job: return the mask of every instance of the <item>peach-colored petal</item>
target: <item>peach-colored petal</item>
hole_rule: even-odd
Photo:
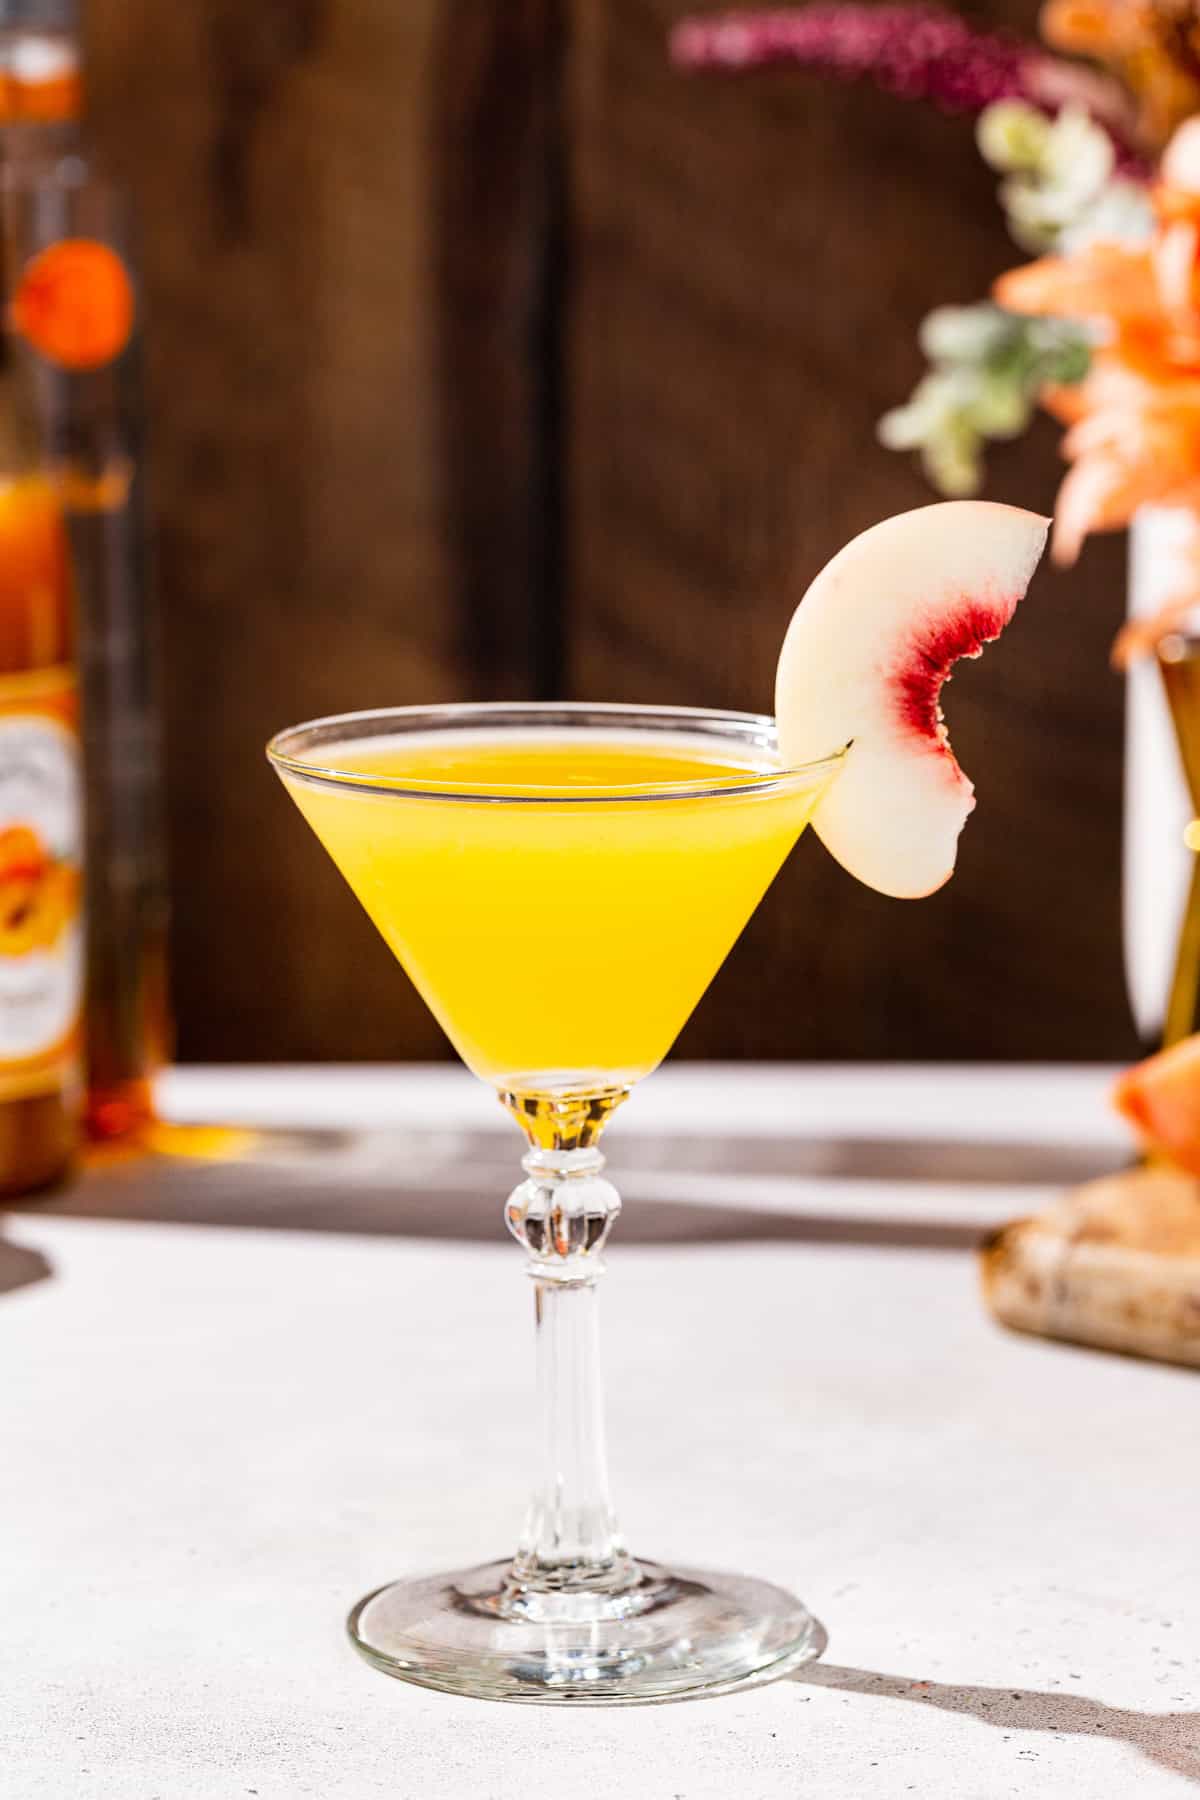
[[[1176,418],[1200,415],[1200,374],[1193,374],[1170,362],[1134,338],[1124,336],[1111,345],[1101,347],[1094,353],[1091,366],[1083,381],[1072,389],[1048,389],[1048,406],[1067,424],[1086,414],[1121,408],[1161,412]]]
[[[1150,465],[1156,479],[1163,481],[1193,481],[1200,470],[1200,430],[1195,421],[1142,410],[1113,408],[1080,420],[1065,433],[1061,448],[1066,459],[1074,461],[1099,454],[1128,469],[1139,463]]]
[[[1084,383],[1073,385],[1046,384],[1039,393],[1039,402],[1046,411],[1065,424],[1071,424],[1087,415],[1089,408],[1086,395],[1083,391]]]
[[[1046,42],[1056,47],[1102,57],[1104,53],[1128,48],[1130,32],[1123,16],[1110,5],[1091,3],[1087,0],[1047,0],[1039,15],[1039,32]]]
[[[1082,459],[1073,465],[1060,487],[1056,507],[1051,549],[1052,559],[1061,565],[1071,565],[1078,557],[1085,537],[1094,532],[1125,527],[1139,507],[1162,497],[1164,484],[1152,466],[1139,463],[1127,468],[1111,458],[1096,456]]]
[[[1110,244],[1096,244],[1074,257],[1046,257],[1002,275],[992,289],[998,304],[1012,312],[1136,323],[1161,320],[1162,308],[1149,256],[1144,250],[1134,250]]]
[[[1160,166],[1161,179],[1167,188],[1182,196],[1190,195],[1194,198],[1200,194],[1200,120],[1193,118],[1185,121],[1174,133],[1163,154]]]
[[[1173,364],[1177,367],[1184,368],[1200,366],[1200,313],[1185,328],[1172,330],[1163,337],[1164,349]]]
[[[1200,195],[1173,187],[1161,182],[1152,189],[1151,198],[1156,216],[1159,220],[1168,223],[1178,219],[1196,219],[1200,214]]]
[[[1192,310],[1194,303],[1194,281],[1200,232],[1193,220],[1179,219],[1161,228],[1156,235],[1152,253],[1154,276],[1163,307],[1169,312],[1185,314]]]
[[[1136,384],[1143,390],[1176,391],[1181,380],[1188,379],[1188,367],[1181,368],[1170,352],[1169,335],[1177,327],[1168,324],[1160,310],[1158,317],[1123,324],[1110,341],[1098,347],[1093,356],[1089,377],[1110,386],[1119,383],[1127,387]]]

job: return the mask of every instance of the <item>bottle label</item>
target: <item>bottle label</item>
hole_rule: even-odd
[[[0,1101],[58,1088],[79,1057],[84,975],[84,944],[82,903],[83,799],[75,670],[63,667],[0,676]]]

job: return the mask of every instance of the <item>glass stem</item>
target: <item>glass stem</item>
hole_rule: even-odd
[[[594,1145],[576,1141],[572,1147],[533,1147],[522,1162],[528,1178],[511,1195],[506,1208],[507,1226],[526,1250],[535,1293],[537,1406],[541,1439],[538,1476],[512,1572],[512,1588],[523,1594],[615,1593],[635,1584],[639,1574],[621,1539],[609,1496],[599,1355],[596,1282],[603,1270],[602,1249],[621,1206],[615,1187],[603,1177],[604,1159]]]
[[[611,1569],[621,1548],[608,1491],[599,1349],[595,1276],[576,1282],[545,1279],[534,1270],[536,1325],[536,1374],[540,1436],[539,1480],[530,1502],[515,1567],[519,1579],[558,1586]]]

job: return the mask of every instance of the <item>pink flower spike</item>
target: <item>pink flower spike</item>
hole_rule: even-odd
[[[818,0],[813,5],[779,10],[738,12],[685,18],[674,26],[668,45],[674,66],[689,71],[747,72],[781,64],[847,79],[869,77],[882,89],[900,97],[930,101],[948,110],[976,113],[998,100],[1020,98],[1051,115],[1081,98],[1114,139],[1120,164],[1132,173],[1136,164],[1123,123],[1120,91],[1105,79],[1001,32],[978,32],[956,14],[927,3],[839,4]]]
[[[960,108],[977,109],[999,98],[1024,95],[1021,65],[1033,52],[1005,35],[975,32],[955,14],[927,4],[817,4],[802,8],[694,17],[681,21],[671,34],[670,51],[676,66],[692,69],[746,70],[780,62],[846,76],[867,74],[892,91],[935,100]]]

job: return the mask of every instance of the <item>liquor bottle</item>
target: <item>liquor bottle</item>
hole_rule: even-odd
[[[150,1079],[167,1051],[166,908],[158,785],[159,751],[154,712],[142,480],[140,361],[130,225],[125,195],[97,170],[81,120],[81,61],[76,0],[0,0],[0,231],[9,319],[28,369],[44,458],[63,510],[75,593],[85,786],[86,985],[85,1062],[87,1081],[86,1125],[92,1137],[109,1138],[137,1131],[151,1116]]]
[[[74,643],[74,611],[65,523],[55,486],[42,467],[37,426],[22,364],[10,339],[0,339],[0,1192],[13,1195],[43,1187],[65,1172],[76,1146],[80,1106],[83,943],[81,903],[83,798]]]

